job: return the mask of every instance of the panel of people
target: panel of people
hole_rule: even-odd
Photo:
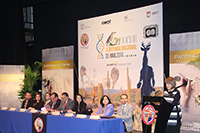
[[[124,123],[124,127],[126,132],[131,132],[133,127],[133,121],[132,117],[133,111],[133,106],[129,104],[128,103],[128,98],[127,94],[121,94],[120,98],[122,105],[118,107],[117,114],[115,114],[113,105],[111,102],[110,98],[106,95],[103,96],[100,101],[100,106],[98,110],[99,111],[93,113],[92,109],[88,109],[86,104],[83,99],[82,95],[78,94],[76,96],[75,101],[69,98],[69,97],[68,93],[64,92],[61,95],[61,101],[58,97],[58,93],[54,92],[52,94],[48,93],[46,93],[45,97],[45,101],[44,103],[42,99],[40,93],[37,93],[34,100],[31,97],[31,95],[28,91],[25,96],[25,99],[22,104],[21,108],[42,110],[40,109],[44,107],[49,111],[58,111],[62,113],[71,113],[93,115],[97,115],[107,117],[113,117],[120,118],[122,119]]]
[[[76,98],[74,102],[69,96],[67,92],[63,92],[61,95],[61,101],[58,97],[58,94],[55,92],[54,91],[51,95],[49,92],[45,94],[45,102],[42,100],[40,92],[35,95],[35,99],[32,98],[30,93],[28,91],[25,95],[25,99],[22,103],[21,108],[32,109],[41,110],[41,108],[45,107],[47,111],[58,111],[62,113],[68,113],[85,114],[91,114],[90,111],[88,113],[87,105],[83,100],[83,99],[82,95],[78,94],[77,93]]]

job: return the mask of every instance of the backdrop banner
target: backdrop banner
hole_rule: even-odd
[[[60,97],[63,92],[67,92],[69,95],[69,97],[73,99],[74,95],[73,79],[73,55],[74,47],[72,46],[64,46],[66,47],[54,48],[46,49],[42,50],[42,64],[43,62],[42,69],[42,76],[44,80],[43,79],[42,86],[42,91],[43,99],[45,99],[45,94],[48,92],[54,92],[58,93],[59,97]]]
[[[135,120],[134,127],[135,130],[142,130],[141,123],[141,104],[143,96],[149,96],[152,92],[164,89],[163,88],[163,18],[162,3],[158,3],[158,4],[121,12],[93,18],[81,20],[78,21],[78,47],[79,79],[79,93],[82,94],[89,107],[93,107],[94,111],[98,109],[100,99],[104,94],[109,95],[115,108],[120,105],[120,95],[123,93],[128,93],[129,101],[134,107]]]
[[[24,69],[24,65],[0,65],[0,108],[4,107],[8,107],[19,108],[21,107],[21,103],[18,98],[18,92],[20,89],[20,83],[21,85],[24,78],[24,73],[20,71],[23,69]]]
[[[179,76],[181,80],[177,81],[177,86],[182,84],[186,82],[188,84],[178,89],[180,90],[181,96],[181,100],[182,118],[183,116],[182,123],[181,132],[184,133],[189,133],[187,132],[193,133],[200,132],[200,107],[196,101],[198,101],[198,96],[200,93],[200,40],[200,32],[188,32],[190,33],[172,34],[170,36],[170,75],[173,76]]]

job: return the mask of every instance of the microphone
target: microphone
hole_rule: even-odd
[[[181,88],[179,87],[186,86],[187,85],[187,81],[185,80],[183,84],[179,86],[176,87],[176,89]],[[190,81],[193,82],[193,80]]]

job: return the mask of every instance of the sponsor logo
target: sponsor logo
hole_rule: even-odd
[[[160,12],[158,11],[152,11],[154,12],[150,11],[147,11],[146,13],[146,17],[149,18],[152,16],[156,15]]]
[[[148,19],[151,15],[151,11],[147,11],[146,14],[146,15]]]
[[[81,24],[81,30],[82,30],[86,29],[91,27],[89,25]]]
[[[125,17],[124,15],[124,20],[125,22],[132,21],[131,17],[130,19],[128,15],[126,15]]]
[[[158,25],[156,24],[154,25],[149,25],[144,27],[143,32],[143,36],[144,38],[157,37],[158,35]]]
[[[148,125],[152,124],[155,119],[156,114],[155,109],[152,105],[147,105],[143,108],[142,113],[142,119],[145,124]]]
[[[105,20],[107,21],[103,21],[102,20],[101,25],[109,25],[111,22],[111,20]]]
[[[34,122],[34,126],[36,131],[38,132],[42,132],[44,125],[43,121],[39,116]]]
[[[86,33],[82,34],[82,35],[80,39],[81,46],[85,47],[88,46],[89,38],[87,34]]]

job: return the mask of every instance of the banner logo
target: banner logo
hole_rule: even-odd
[[[124,22],[132,21],[133,19],[131,17],[130,19],[128,15],[127,15],[125,16],[124,17]]]
[[[120,42],[120,40],[122,39],[114,37],[114,34],[117,32],[112,32],[107,39],[106,44],[106,46],[114,46],[118,44],[119,46]]]
[[[149,18],[151,15],[151,11],[147,11],[146,13],[146,17]]]
[[[81,30],[90,28],[90,26],[89,25],[81,24]]]
[[[87,34],[86,33],[82,34],[80,41],[81,45],[81,46],[85,47],[88,46],[89,38]]]
[[[111,22],[111,20],[106,20],[108,21],[103,21],[102,20],[101,25],[109,25]]]
[[[153,17],[153,15],[157,15],[159,12],[160,11],[156,11],[150,12],[152,11],[147,11],[146,13],[146,17],[149,18],[150,18],[152,14]]]
[[[143,32],[143,36],[145,39],[148,38],[153,37],[157,37],[158,35],[158,25],[156,24],[154,25],[149,25],[144,27]]]
[[[137,40],[137,36],[135,35],[127,35],[119,37],[114,37],[116,33],[117,32],[111,32],[111,33],[106,40],[104,44],[104,42],[103,40],[104,34],[98,34],[97,37],[98,40],[96,46],[96,51],[98,52],[97,59],[104,59],[117,58],[130,57],[134,57],[137,55],[135,54],[124,54],[124,51],[135,50],[137,49],[136,44],[134,44]]]
[[[105,47],[105,45],[103,41],[102,41],[104,34],[98,34],[97,37],[98,41],[96,45],[96,49],[98,53],[97,58],[98,59],[104,59],[104,57],[102,53]]]
[[[44,126],[43,121],[39,116],[34,122],[34,126],[36,131],[38,132],[42,132]]]
[[[154,107],[151,105],[147,105],[143,108],[142,113],[142,119],[145,124],[148,125],[152,124],[155,119],[156,112],[155,111]]]

